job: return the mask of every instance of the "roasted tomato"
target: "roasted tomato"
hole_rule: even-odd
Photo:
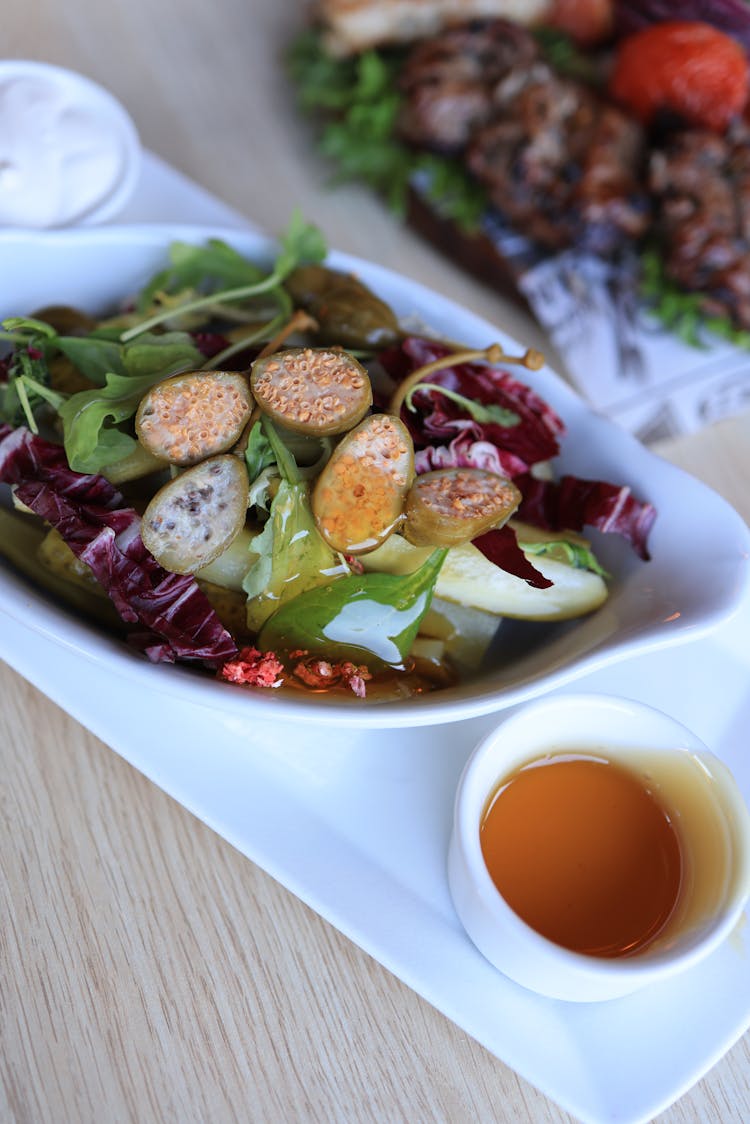
[[[611,96],[647,125],[659,111],[668,111],[697,126],[723,132],[734,117],[743,112],[748,96],[748,59],[742,47],[730,36],[701,21],[667,21],[652,25],[624,39],[618,48],[609,87]]]

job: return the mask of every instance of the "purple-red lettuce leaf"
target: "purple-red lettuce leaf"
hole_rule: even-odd
[[[505,477],[512,478],[526,472],[526,463],[513,454],[499,448],[490,441],[474,441],[469,433],[462,432],[447,445],[429,445],[415,452],[415,469],[417,474],[446,468],[465,467],[477,468]]]
[[[584,479],[570,475],[562,477],[559,482],[543,481],[528,475],[516,481],[522,493],[522,501],[517,514],[520,519],[541,528],[557,531],[568,530],[581,531],[586,524],[602,532],[620,534],[628,541],[641,559],[649,560],[647,541],[656,516],[656,509],[649,503],[640,501],[633,496],[629,487],[615,485],[602,481]]]
[[[487,406],[496,406],[515,416],[512,424],[504,425],[491,421],[478,421],[456,401],[436,390],[415,390],[410,401],[414,409],[403,408],[401,416],[411,433],[417,449],[449,443],[459,435],[470,441],[488,441],[504,452],[513,455],[527,467],[552,458],[559,452],[558,436],[565,430],[562,420],[533,390],[506,371],[475,363],[460,363],[429,375],[429,382]],[[379,355],[380,364],[396,382],[400,382],[419,367],[450,354],[450,347],[435,341],[413,336]]]
[[[179,659],[203,662],[216,667],[237,652],[236,645],[192,576],[174,574],[164,569],[146,549],[140,535],[140,518],[123,497],[102,475],[77,473],[69,468],[62,448],[24,429],[0,425],[0,481],[14,485],[19,500],[58,530],[75,555],[88,566],[125,621],[143,626],[133,638],[152,659],[173,661]]]
[[[503,570],[525,581],[534,588],[542,589],[551,587],[554,583],[539,572],[526,557],[518,544],[515,531],[509,524],[489,531],[472,540],[474,545],[490,561]]]

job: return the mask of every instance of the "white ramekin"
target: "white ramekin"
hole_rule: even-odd
[[[475,750],[462,773],[457,792],[448,861],[449,884],[455,908],[471,940],[491,963],[515,982],[547,996],[572,1001],[606,1000],[621,996],[689,967],[708,955],[736,926],[750,893],[750,814],[731,772],[699,739],[676,720],[639,702],[613,696],[571,694],[545,697],[510,714]],[[689,887],[660,937],[641,952],[628,957],[607,959],[569,951],[538,934],[507,904],[493,882],[482,857],[479,827],[489,799],[501,780],[532,759],[564,749],[594,751],[650,775],[670,805],[669,776],[675,765],[706,772],[706,791],[700,811],[714,817],[716,845],[724,849],[724,880],[716,880],[707,855],[695,854],[691,880],[717,887],[710,908],[691,909]],[[676,810],[688,841],[695,807]],[[662,783],[659,761],[667,764]]]

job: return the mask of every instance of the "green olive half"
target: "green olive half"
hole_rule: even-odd
[[[399,335],[398,321],[392,309],[372,292],[354,275],[332,270],[322,265],[307,264],[299,266],[287,279],[285,285],[296,304],[307,311],[318,322],[318,334],[321,341],[357,349],[383,348],[394,343]]]

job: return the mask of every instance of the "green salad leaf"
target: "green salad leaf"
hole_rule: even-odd
[[[476,421],[483,424],[494,424],[507,428],[516,427],[520,422],[520,416],[515,412],[497,403],[483,403],[478,400],[469,398],[447,387],[438,384],[426,382],[417,382],[409,391],[403,402],[411,412],[415,410],[412,400],[415,393],[421,390],[433,391],[443,395],[461,407]]]
[[[280,249],[273,267],[265,275],[249,262],[244,274],[238,265],[228,272],[232,282],[228,286],[206,293],[197,293],[193,285],[184,290],[185,301],[174,300],[123,331],[119,339],[124,343],[170,320],[178,313],[182,316],[211,309],[217,306],[247,300],[263,295],[271,296],[284,314],[288,315],[292,309],[291,299],[283,288],[283,280],[302,262],[316,263],[322,261],[326,253],[325,240],[318,229],[305,221],[296,209],[286,229],[279,237]],[[175,284],[187,278],[194,280],[198,273],[198,258],[196,254],[174,275],[161,273],[146,286],[146,292],[154,296],[162,280]],[[227,245],[227,260],[234,261],[235,252]],[[218,250],[215,245],[209,252],[212,262]]]
[[[287,56],[288,71],[296,87],[301,110],[318,116],[320,125],[320,150],[335,168],[331,182],[361,181],[379,193],[394,212],[402,216],[406,211],[410,187],[416,185],[442,215],[469,231],[476,230],[487,205],[486,193],[469,175],[460,161],[432,153],[419,152],[397,138],[397,122],[404,99],[397,89],[397,77],[403,56],[399,51],[367,50],[354,57],[334,58],[329,55],[319,31],[309,30],[296,37]]]
[[[421,621],[430,606],[435,585],[448,548],[441,548],[433,551],[419,569],[408,575],[394,575],[374,572],[346,577],[299,594],[282,606],[267,620],[260,633],[258,643],[263,650],[304,650],[314,655],[360,662],[364,660],[396,668],[403,667],[418,632]]]
[[[108,374],[114,373],[126,376],[127,370],[123,361],[123,348],[119,341],[108,334],[94,332],[84,337],[58,337],[55,342],[60,351],[65,355],[81,374],[96,386],[104,386]]]
[[[14,352],[8,371],[7,381],[0,382],[0,419],[14,425],[26,423],[33,432],[37,431],[35,416],[39,408],[50,403],[49,374],[45,356],[41,353],[37,354],[22,346]]]
[[[711,342],[708,335],[712,334],[738,347],[745,349],[750,349],[750,331],[736,327],[729,316],[710,316],[705,311],[705,296],[700,293],[684,291],[667,277],[662,256],[656,248],[650,247],[643,250],[640,256],[641,266],[640,292],[650,312],[670,331],[674,332],[688,345],[698,348],[707,348]]]
[[[581,543],[560,539],[556,539],[546,542],[518,542],[519,547],[525,554],[540,557],[547,557],[564,562],[577,569],[584,569],[595,573],[604,578],[611,576],[601,565],[589,546]]]
[[[245,451],[245,460],[248,472],[248,478],[251,484],[255,481],[266,468],[275,463],[276,457],[270,441],[264,430],[263,423],[259,419],[251,427]]]
[[[177,241],[169,246],[169,265],[154,275],[138,296],[137,309],[141,312],[148,310],[153,303],[157,293],[175,294],[185,290],[207,293],[255,284],[265,276],[262,270],[221,239],[212,238],[200,246]]]
[[[243,588],[248,597],[246,614],[248,629],[256,632],[280,606],[303,592],[323,583],[342,580],[349,570],[318,532],[310,505],[308,486],[302,479],[293,457],[278,436],[273,423],[264,417],[261,425],[267,444],[263,446],[259,438],[255,438],[255,453],[260,450],[268,466],[268,457],[272,453],[282,478],[271,504],[269,516],[260,535],[253,540],[253,551],[256,556],[243,579]]]
[[[118,344],[115,367],[104,375],[104,385],[73,394],[58,410],[63,426],[65,451],[71,468],[81,472],[98,472],[131,452],[137,442],[133,436],[116,428],[121,423],[133,417],[142,397],[152,386],[171,375],[200,367],[203,358],[190,337],[183,332],[145,335],[130,345]]]

